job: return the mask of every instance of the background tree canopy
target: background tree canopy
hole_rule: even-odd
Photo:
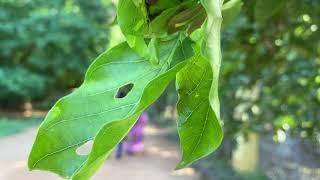
[[[319,33],[320,15],[320,1],[314,0],[272,0],[268,1],[258,0],[244,1],[242,12],[230,26],[225,29],[222,42],[223,48],[223,57],[220,92],[222,112],[226,133],[234,135],[240,132],[244,133],[249,130],[254,130],[262,133],[273,129],[276,133],[275,140],[278,140],[277,134],[287,131],[302,137],[312,137],[320,141],[319,127],[320,110],[320,37]]]
[[[39,0],[26,1],[24,0],[5,0],[0,2],[0,93],[0,105],[8,107],[8,106],[19,105],[27,99],[36,100],[43,100],[59,94],[64,93],[71,88],[77,87],[82,81],[83,75],[91,60],[95,58],[98,54],[105,50],[108,39],[108,35],[107,24],[111,16],[111,12],[108,4],[99,0],[88,1],[84,0],[57,0],[53,1]]]
[[[252,131],[264,134],[270,132],[275,133],[274,140],[279,142],[284,140],[283,135],[292,135],[320,142],[320,110],[320,28],[320,1],[314,0],[272,0],[268,1],[258,0],[243,1],[242,9],[240,13],[228,26],[224,27],[222,34],[222,50],[223,60],[221,69],[219,91],[221,106],[221,114],[224,125],[225,136],[234,139],[239,135],[245,135]],[[171,107],[175,106],[176,98],[174,94],[174,87],[172,86],[171,91],[158,102],[151,111],[165,111],[165,104],[171,104]]]

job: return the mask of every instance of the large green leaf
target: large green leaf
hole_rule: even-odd
[[[207,13],[207,18],[205,23],[200,30],[195,31],[191,36],[198,42],[196,48],[198,53],[192,58],[192,62],[178,74],[177,83],[179,94],[178,111],[179,117],[178,124],[179,134],[182,151],[182,161],[177,165],[177,169],[183,168],[189,165],[193,162],[211,153],[220,145],[222,138],[222,129],[219,121],[220,115],[220,107],[218,93],[218,88],[219,72],[221,61],[220,34],[222,19],[221,9],[223,1],[217,0],[200,0]]]
[[[185,68],[182,69],[177,75],[177,88],[179,96],[179,100],[177,105],[178,115],[178,128],[182,153],[182,158],[180,163],[178,164],[177,169],[185,167],[189,165],[193,162],[213,152],[221,143],[223,135],[222,129],[219,121],[209,102],[209,94],[213,79],[212,78],[212,70],[208,61],[203,57],[199,51],[198,51]]]
[[[176,73],[184,67],[187,62],[185,61],[174,66],[170,69],[158,76],[149,83],[145,88],[141,98],[137,105],[132,113],[131,113],[125,118],[119,121],[115,121],[111,123],[105,125],[99,132],[95,140],[92,151],[88,159],[84,165],[74,177],[77,179],[87,179],[94,174],[100,164],[104,162],[105,158],[109,155],[114,146],[125,136],[134,124],[139,116],[147,106],[151,105],[162,93],[168,85],[171,80],[175,77]],[[172,57],[175,62],[170,63],[173,65],[181,60],[185,60],[192,56],[193,52],[190,45],[189,41],[185,40],[183,44],[180,44]]]
[[[182,50],[190,43],[181,44],[179,38],[163,41],[158,42],[159,49],[160,61],[158,65],[153,65],[147,60],[142,58],[125,43],[119,45],[107,52],[101,55],[90,67],[86,75],[85,80],[81,87],[69,95],[58,101],[50,111],[41,126],[39,130],[29,158],[28,164],[30,169],[40,169],[54,172],[65,178],[84,179],[89,178],[115,146],[127,133],[133,125],[141,112],[161,95],[170,80],[174,78],[176,72],[184,66],[186,62],[180,62],[186,59],[185,50]],[[80,155],[75,152],[80,146],[91,140],[95,141],[90,155]],[[122,99],[117,96],[119,89],[128,84],[133,85],[132,89]]]

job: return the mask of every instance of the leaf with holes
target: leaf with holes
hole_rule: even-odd
[[[88,70],[83,85],[71,94],[59,100],[49,112],[45,120],[42,124],[39,130],[29,158],[28,164],[30,169],[40,169],[54,172],[65,178],[82,179],[87,179],[96,171],[99,166],[120,140],[124,138],[139,116],[142,111],[159,97],[169,83],[174,77],[177,71],[185,66],[187,55],[182,52],[192,53],[192,51],[184,49],[191,45],[189,40],[182,44],[178,37],[173,39],[158,42],[160,62],[157,66],[142,58],[125,43],[119,45],[97,58]],[[89,155],[77,154],[77,149],[90,140],[94,141],[93,147]]]
[[[221,143],[223,134],[221,126],[219,121],[209,102],[209,94],[212,81],[212,70],[208,61],[198,52],[193,56],[191,60],[177,75],[177,80],[176,82],[179,99],[177,106],[178,114],[178,129],[182,153],[182,158],[180,162],[177,166],[178,169],[188,166],[193,162],[213,152]]]

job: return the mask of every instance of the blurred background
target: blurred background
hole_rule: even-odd
[[[222,146],[213,154],[182,171],[174,172],[173,168],[179,157],[179,148],[175,122],[176,116],[175,105],[177,98],[173,82],[166,92],[148,111],[151,121],[146,130],[146,153],[135,157],[126,157],[118,162],[112,156],[94,179],[124,179],[128,177],[143,179],[152,177],[160,179],[242,180],[250,179],[255,180],[320,180],[320,22],[320,0],[245,0],[241,13],[237,16],[231,24],[223,29],[222,38],[223,60],[220,79],[220,97],[225,136]],[[108,0],[0,0],[0,179],[59,179],[51,174],[27,172],[25,162],[34,138],[37,126],[41,123],[47,111],[60,97],[69,93],[80,85],[88,65],[102,52],[124,40],[118,27],[113,25],[115,10]]]

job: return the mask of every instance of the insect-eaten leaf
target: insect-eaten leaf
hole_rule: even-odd
[[[191,56],[192,52],[187,56],[184,49],[190,47],[190,41],[186,41],[182,44],[180,38],[158,42],[159,57],[159,63],[155,66],[132,50],[127,43],[120,44],[98,57],[89,68],[86,74],[84,82],[81,86],[71,94],[59,100],[48,113],[38,132],[37,136],[28,160],[28,165],[31,170],[38,169],[51,171],[65,178],[74,179],[89,179],[94,173],[116,145],[124,138],[139,116],[143,111],[146,108],[158,98],[179,70],[184,67],[187,62],[186,59]],[[93,145],[91,151],[88,155],[79,155],[76,150],[88,141],[93,141]],[[123,91],[122,95],[119,91]]]

